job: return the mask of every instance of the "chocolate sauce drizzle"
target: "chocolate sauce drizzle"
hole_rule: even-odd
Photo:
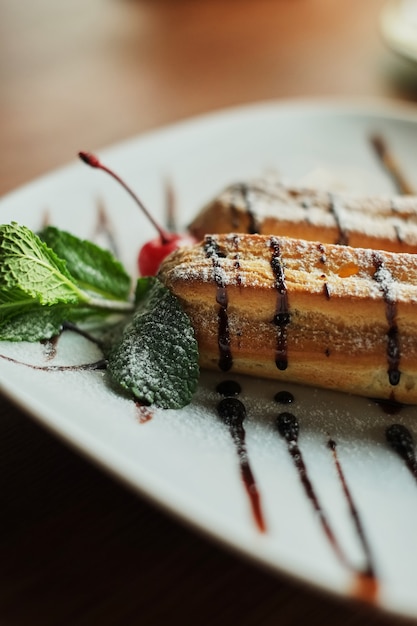
[[[317,248],[320,253],[320,262],[323,264],[325,264],[327,260],[327,259],[324,246],[322,243],[318,243]]]
[[[371,551],[360,517],[349,488],[337,453],[337,444],[333,439],[329,439],[328,446],[332,453],[337,473],[345,496],[348,503],[350,513],[366,559],[366,565],[362,573],[369,578],[375,578],[375,568],[373,564],[373,557]]]
[[[242,277],[240,273],[241,266],[240,259],[239,244],[240,246],[240,238],[238,234],[234,234],[232,239],[235,250],[234,258],[235,276],[236,284],[240,287],[242,284]]]
[[[250,234],[258,234],[260,231],[260,229],[256,214],[253,209],[253,198],[252,200],[253,190],[246,184],[241,184],[240,189],[245,205],[246,213],[249,219],[247,231]]]
[[[343,564],[350,567],[350,565],[337,539],[332,530],[321,506],[312,484],[309,478],[303,456],[298,444],[299,427],[299,423],[297,419],[292,413],[286,412],[282,412],[277,416],[276,424],[279,434],[286,440],[289,452],[292,458],[307,496],[314,508],[317,514],[325,534],[336,554]]]
[[[250,464],[245,441],[246,435],[243,423],[246,417],[246,410],[244,405],[239,399],[231,397],[221,399],[217,406],[217,410],[220,418],[228,428],[237,452],[242,480],[250,502],[254,520],[258,530],[263,533],[266,531],[266,526],[260,500],[260,496]]]
[[[227,289],[225,284],[224,275],[220,261],[221,255],[215,236],[206,236],[204,248],[207,258],[211,258],[213,266],[213,275],[216,286],[216,301],[219,305],[218,314],[218,337],[219,359],[218,364],[220,369],[225,372],[231,369],[233,363],[233,359],[230,347],[230,335],[227,310],[228,304],[228,300]]]
[[[105,370],[107,367],[107,360],[103,358],[93,362],[74,365],[38,365],[24,362],[2,354],[0,354],[0,358],[12,363],[18,364],[35,370],[44,371],[84,371]]]
[[[114,236],[114,231],[104,204],[101,200],[97,200],[97,216],[96,220],[95,232],[92,239],[95,239],[102,235],[106,238],[110,249],[116,258],[120,257],[119,251],[116,240]]]
[[[395,386],[399,384],[401,373],[399,369],[400,357],[399,336],[398,327],[396,322],[397,310],[397,304],[391,293],[391,284],[394,279],[389,271],[385,266],[382,256],[378,252],[373,252],[373,260],[375,271],[373,278],[378,284],[383,295],[386,307],[386,318],[388,323],[387,340],[387,347],[386,351],[388,364],[388,374],[390,385]]]
[[[411,432],[404,426],[400,424],[393,424],[387,428],[385,433],[387,442],[391,447],[402,459],[416,480],[417,480],[417,459],[416,457],[414,440]]]
[[[343,228],[341,220],[339,206],[339,202],[335,196],[330,193],[329,196],[329,207],[332,214],[335,220],[338,231],[338,236],[336,244],[341,245],[347,246],[349,243],[349,238],[347,230]]]
[[[272,248],[271,267],[275,277],[275,285],[278,293],[276,311],[272,322],[277,326],[277,339],[275,363],[278,369],[282,371],[286,369],[288,365],[287,343],[287,327],[290,322],[290,315],[288,305],[288,296],[283,265],[281,259],[281,252],[279,239],[275,237],[270,237],[270,247]]]
[[[286,440],[288,449],[298,473],[306,494],[312,504],[327,538],[336,555],[344,566],[355,573],[354,592],[356,596],[368,601],[374,601],[378,586],[371,552],[357,510],[355,506],[336,452],[336,442],[330,438],[328,446],[332,452],[338,475],[342,485],[343,492],[346,497],[355,528],[362,546],[365,558],[365,567],[358,569],[349,561],[329,523],[308,474],[301,450],[298,444],[299,428],[299,422],[293,414],[288,412],[283,412],[277,416],[276,425],[279,433]]]
[[[392,415],[400,413],[401,411],[406,405],[395,400],[394,395],[390,398],[372,398],[373,402],[379,406],[382,410],[382,411],[388,415]]]

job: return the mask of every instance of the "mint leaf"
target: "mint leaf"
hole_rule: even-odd
[[[14,223],[0,226],[0,291],[6,291],[11,290],[15,293],[25,294],[43,305],[49,305],[57,302],[76,303],[82,298],[81,292],[75,285],[63,261],[50,249],[29,228]]]
[[[88,291],[94,292],[106,298],[127,299],[129,295],[132,281],[123,266],[110,252],[101,248],[88,240],[82,240],[71,234],[52,226],[49,226],[39,233],[40,238],[62,259],[66,261],[67,269],[76,280],[79,286]]]
[[[182,309],[177,298],[155,277],[139,279],[136,294],[136,311],[125,327],[122,337],[109,354],[108,369],[111,377],[115,383],[132,394],[143,404],[153,404],[162,408],[180,408],[189,403],[198,383],[199,373],[197,344],[189,318]]]
[[[0,341],[13,341],[17,342],[24,341],[34,342],[51,338],[58,335],[61,331],[64,322],[71,322],[75,323],[91,317],[91,309],[82,309],[68,305],[55,305],[50,307],[46,307],[41,305],[34,305],[32,301],[27,310],[20,308],[19,313],[9,319],[3,318],[0,322]]]
[[[60,252],[63,248],[65,241],[68,245],[67,255],[72,244],[78,250],[71,258],[72,265],[77,266],[77,258],[82,260],[82,268],[77,270],[79,275],[97,276],[91,280],[97,287],[105,284],[109,289],[108,298],[101,297],[94,288],[87,290],[69,270],[66,259],[62,259],[50,247],[28,228],[13,223],[0,226],[0,339],[33,341],[50,337],[59,332],[63,323],[118,312],[125,314],[131,312],[134,306],[125,300],[130,290],[130,281],[126,273],[118,262],[110,259],[105,252],[96,247],[87,246],[90,254],[91,267],[87,267],[87,255],[83,256],[80,250],[82,242],[71,236],[63,237],[60,242]],[[111,277],[105,278],[105,268],[112,266]],[[94,258],[97,252],[99,269],[95,270]],[[116,299],[119,293],[123,299]],[[113,288],[109,287],[112,282]]]

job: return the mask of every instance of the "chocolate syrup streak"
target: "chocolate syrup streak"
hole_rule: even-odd
[[[97,215],[96,220],[95,231],[92,238],[94,239],[102,235],[104,235],[107,240],[110,249],[116,258],[119,258],[119,251],[116,240],[114,235],[114,231],[104,204],[101,200],[97,200]]]
[[[261,506],[260,495],[249,462],[245,439],[245,431],[243,423],[246,417],[246,409],[242,402],[236,398],[227,397],[221,400],[216,407],[220,418],[228,428],[236,449],[239,461],[242,480],[249,498],[255,523],[259,531],[263,533],[266,532],[266,526]]]
[[[400,379],[401,373],[399,369],[400,358],[399,335],[396,319],[397,311],[397,304],[391,293],[391,287],[394,279],[389,271],[385,266],[383,259],[380,254],[374,251],[373,260],[375,271],[373,278],[378,284],[383,295],[386,307],[386,318],[388,323],[387,342],[387,347],[386,351],[388,364],[388,373],[389,381],[392,386],[398,385]]]
[[[400,413],[406,405],[403,404],[395,400],[393,396],[391,398],[387,399],[372,398],[373,402],[379,406],[382,410],[382,411],[388,415],[392,415]]]
[[[271,237],[270,242],[270,247],[272,248],[271,267],[275,277],[275,285],[278,293],[276,311],[272,322],[277,326],[277,341],[275,362],[278,369],[282,371],[286,369],[288,365],[287,342],[287,327],[290,322],[290,315],[288,307],[288,296],[283,265],[281,259],[280,243],[276,237]]]
[[[51,361],[56,357],[57,353],[57,346],[60,334],[50,338],[41,340],[40,342],[43,347],[44,351],[44,355],[47,361]]]
[[[32,364],[20,361],[11,357],[4,355],[0,354],[0,358],[12,363],[18,364],[35,370],[44,371],[84,371],[105,370],[107,367],[107,360],[103,358],[97,361],[93,362],[75,365],[51,365],[45,366]]]
[[[348,501],[349,507],[366,559],[366,567],[358,570],[348,559],[330,525],[308,475],[306,466],[298,443],[299,423],[296,417],[292,413],[284,412],[278,415],[276,423],[278,431],[287,442],[288,450],[292,458],[307,496],[317,514],[323,530],[334,552],[342,564],[355,574],[354,595],[366,601],[374,601],[377,589],[377,583],[368,544],[365,537],[360,519],[347,485],[341,466],[336,453],[336,443],[331,439],[328,446],[332,451],[339,477],[341,481],[344,494]]]
[[[339,245],[345,245],[345,246],[349,244],[349,239],[348,232],[343,228],[340,215],[340,211],[339,202],[333,194],[329,194],[329,207],[332,214],[335,220],[338,231],[338,237],[335,243]]]
[[[153,411],[151,407],[140,403],[139,401],[135,401],[135,405],[137,410],[138,419],[140,424],[144,424],[151,420],[153,417]]]
[[[370,141],[381,164],[392,180],[399,194],[414,195],[415,192],[405,177],[399,166],[391,153],[385,140],[381,135],[371,135]]]
[[[76,325],[71,322],[64,322],[62,326],[62,331],[71,331],[79,335],[95,345],[100,349],[103,350],[103,342],[92,334]]]
[[[404,462],[416,480],[417,480],[417,460],[415,450],[415,446],[413,437],[410,431],[404,426],[400,424],[393,424],[387,428],[385,433],[387,442],[391,447],[400,457]]]
[[[171,232],[177,232],[178,228],[177,221],[177,204],[175,190],[172,181],[169,179],[165,179],[164,184],[165,208],[165,224],[167,229]]]
[[[235,273],[235,277],[236,283],[240,288],[242,284],[242,277],[240,271],[241,267],[240,258],[240,250],[239,252],[240,238],[236,233],[233,237],[233,243],[235,250],[234,261]]]
[[[250,234],[259,234],[260,230],[256,214],[253,210],[253,190],[249,188],[247,184],[241,184],[240,188],[245,205],[247,215],[249,220],[247,232]]]
[[[219,359],[218,363],[219,367],[222,371],[226,371],[230,370],[233,364],[233,360],[230,345],[230,333],[229,329],[227,308],[228,304],[228,299],[224,276],[220,261],[221,257],[217,243],[216,238],[212,236],[207,236],[205,242],[205,250],[207,258],[211,258],[213,266],[213,275],[216,286],[216,301],[219,305],[218,316],[218,337]]]
[[[324,246],[321,242],[317,246],[317,248],[320,253],[320,262],[324,265],[327,261],[327,259]]]
[[[298,421],[292,413],[286,412],[281,412],[277,418],[276,423],[279,434],[286,440],[289,452],[292,458],[307,496],[314,507],[326,536],[339,559],[345,566],[351,567],[329,524],[307,473],[307,469],[300,449],[298,445],[299,425]]]
[[[57,355],[58,343],[61,336],[64,331],[68,330],[78,334],[97,346],[101,350],[103,349],[103,345],[101,341],[86,331],[80,328],[74,324],[70,322],[64,322],[62,325],[61,332],[53,337],[48,339],[44,339],[39,342],[44,347],[44,354],[47,361],[52,361]]]
[[[373,559],[370,547],[367,538],[365,534],[359,514],[354,502],[345,477],[337,452],[337,444],[333,439],[329,439],[328,446],[332,453],[337,473],[338,474],[343,491],[348,504],[350,513],[366,560],[366,565],[361,574],[370,579],[375,579],[375,568],[373,564]]]

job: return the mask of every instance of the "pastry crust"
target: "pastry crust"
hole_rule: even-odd
[[[180,299],[193,324],[199,344],[201,367],[235,372],[338,390],[375,398],[386,398],[405,403],[417,403],[417,256],[376,251],[274,236],[228,234],[224,235],[208,235],[200,244],[174,252],[162,264],[159,277]]]
[[[294,186],[286,186],[274,176],[253,181],[247,184],[236,184],[228,187],[199,213],[190,225],[189,230],[199,241],[207,233],[219,233],[242,232],[252,234],[272,234],[316,241],[398,252],[417,253],[417,196],[374,196],[362,197]]]

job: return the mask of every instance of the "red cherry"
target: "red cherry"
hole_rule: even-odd
[[[163,260],[173,251],[180,247],[194,244],[196,241],[193,237],[186,235],[180,236],[182,235],[173,234],[171,240],[166,242],[162,243],[160,237],[157,237],[149,241],[143,245],[139,252],[138,259],[138,263],[139,271],[142,276],[147,276],[156,275]]]
[[[80,151],[79,156],[84,162],[92,167],[100,169],[104,171],[114,178],[129,193],[158,232],[159,236],[144,244],[139,252],[138,259],[138,264],[140,275],[145,276],[156,275],[162,260],[177,248],[187,245],[191,245],[197,241],[190,235],[181,235],[169,232],[162,228],[156,221],[136,194],[117,174],[101,163],[99,159],[94,155],[88,152]]]

